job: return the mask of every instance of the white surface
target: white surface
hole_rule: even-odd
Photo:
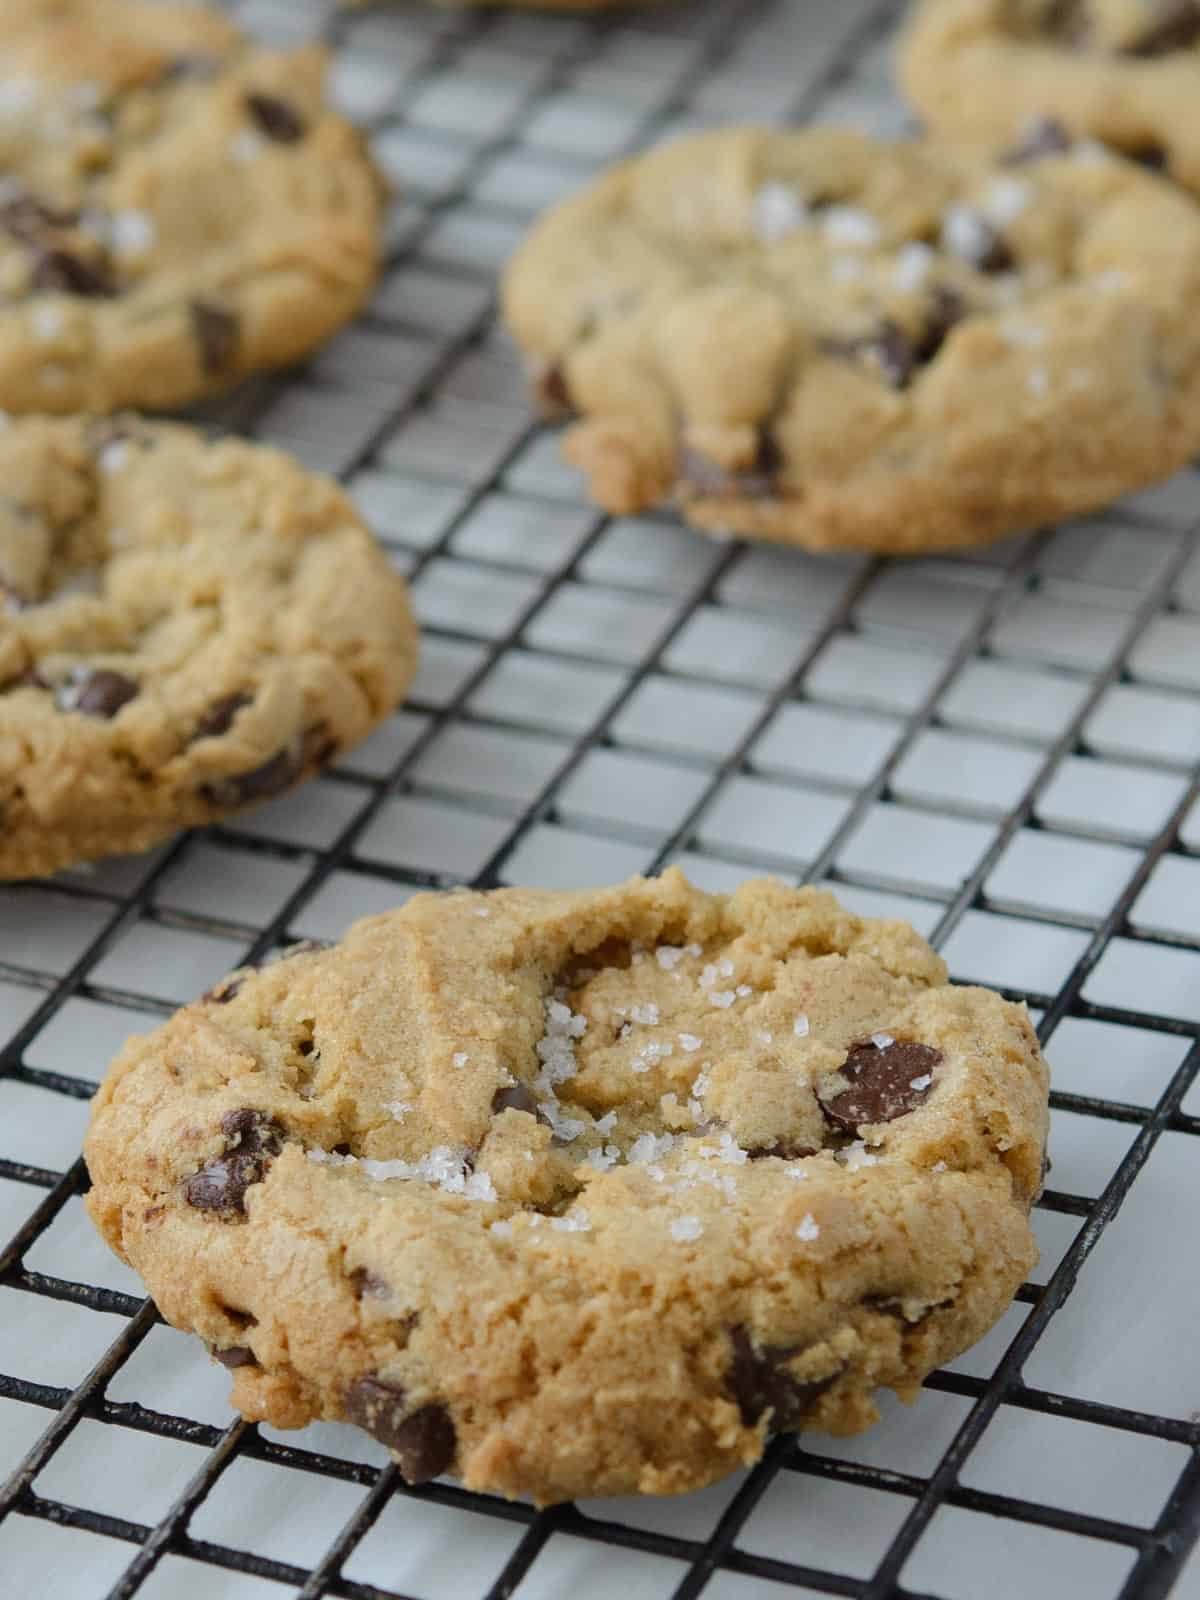
[[[756,867],[797,877],[819,859],[850,907],[934,930],[1035,782],[1033,820],[1008,839],[943,944],[953,975],[1050,999],[1067,979],[1185,788],[1200,751],[1200,552],[1174,582],[1175,611],[1156,615],[1087,719],[1082,742],[1052,757],[1144,597],[1166,574],[1200,505],[1200,480],[1189,473],[1047,539],[878,570],[837,624],[867,562],[704,540],[661,515],[602,521],[548,432],[529,433],[520,361],[487,321],[493,275],[534,215],[643,135],[732,117],[849,116],[895,128],[881,35],[819,104],[802,102],[874,1],[747,5],[745,26],[706,54],[706,34],[738,9],[728,0],[697,0],[602,21],[384,7],[344,20],[334,87],[403,191],[389,230],[397,252],[364,318],[256,411],[258,435],[342,472],[413,587],[426,638],[410,705],[328,777],[174,853],[141,911],[116,927],[123,903],[164,861],[165,851],[63,875],[62,884],[0,891],[0,1043],[13,1035],[76,962],[91,953],[83,990],[55,1008],[23,1050],[23,1065],[90,1086],[121,1042],[237,963],[255,934],[289,907],[287,936],[336,938],[353,918],[400,904],[420,882],[463,880],[501,851],[500,881],[568,887],[644,870],[665,847],[705,887],[727,889]],[[1166,1135],[1023,1370],[1036,1388],[1195,1421],[1200,1409],[1193,1336],[1200,1308],[1186,1230],[1200,1203],[1195,1139]],[[1174,849],[1160,861],[1082,991],[1114,1018],[1066,1017],[1048,1045],[1059,1091],[1152,1108],[1186,1054],[1188,1038],[1137,1024],[1130,1012],[1200,1021],[1200,864]],[[1002,1405],[962,1470],[965,1487],[1149,1526],[1187,1458],[1182,1445]],[[947,1600],[1103,1600],[1116,1594],[1132,1559],[1126,1548],[945,1506],[904,1566],[904,1583]],[[522,1537],[523,1522],[397,1495],[347,1559],[346,1577],[424,1600],[470,1600],[487,1592]],[[737,1534],[737,1549],[828,1574],[868,1578],[912,1505],[907,1495],[785,1470]],[[313,1565],[366,1498],[366,1487],[238,1455],[193,1518],[191,1534],[293,1566]],[[205,1458],[205,1447],[88,1417],[76,1426],[35,1482],[36,1494],[153,1525]],[[125,1328],[125,1318],[6,1286],[0,1289],[0,1372],[72,1389]],[[0,1525],[0,1593],[99,1600],[133,1557],[134,1546],[18,1514]],[[519,1600],[655,1600],[675,1593],[686,1563],[556,1532],[518,1585]],[[107,1399],[223,1429],[229,1377],[186,1337],[156,1326],[111,1379]],[[814,1455],[905,1474],[929,1474],[969,1412],[969,1399],[930,1390],[913,1411],[885,1396],[881,1424],[858,1440],[807,1439]],[[86,1101],[0,1076],[0,1158],[64,1172],[77,1157]],[[1137,1132],[1136,1124],[1055,1110],[1051,1186],[1086,1203],[1102,1193]],[[29,1270],[136,1294],[134,1276],[104,1252],[73,1197],[25,1255]],[[744,1480],[678,1500],[590,1502],[583,1515],[689,1541],[707,1540]],[[138,1593],[164,1600],[266,1600],[293,1587],[170,1554]],[[330,9],[316,0],[248,0],[240,14],[276,41],[303,37]],[[0,1474],[12,1469],[50,1421],[50,1410],[0,1399]],[[325,1424],[275,1441],[375,1465],[384,1453],[358,1431]],[[986,1379],[1030,1314],[1020,1302],[951,1371]],[[1081,1231],[1083,1218],[1042,1207],[1035,1215],[1044,1285]],[[718,1569],[704,1600],[760,1600],[812,1592]],[[42,1187],[0,1174],[0,1237],[9,1238],[44,1199]],[[392,773],[402,780],[335,869],[321,862]],[[859,789],[892,771],[829,859]],[[1182,829],[1184,851],[1200,851],[1200,809]],[[811,653],[801,691],[770,702]],[[1200,1596],[1196,1558],[1176,1592]]]

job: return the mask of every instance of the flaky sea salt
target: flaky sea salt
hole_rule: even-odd
[[[840,1156],[841,1163],[849,1172],[877,1165],[880,1157],[869,1152],[864,1141],[860,1140],[852,1143]]]
[[[684,957],[685,951],[682,947],[660,946],[655,950],[655,958],[660,968],[666,971],[672,971]]]
[[[605,1136],[612,1132],[616,1125],[617,1119],[617,1113],[615,1108],[593,1122],[594,1131]]]
[[[577,1208],[562,1216],[551,1219],[551,1227],[560,1232],[586,1232],[591,1231],[592,1225],[589,1214],[583,1208]]]
[[[658,1136],[648,1132],[639,1136],[630,1147],[627,1157],[629,1164],[642,1164],[653,1163],[661,1156],[669,1152],[675,1145],[675,1137],[668,1133]]]
[[[985,192],[980,206],[988,219],[1000,227],[1007,227],[1027,208],[1033,196],[1032,186],[1027,180],[1004,174],[992,179]]]
[[[871,1034],[871,1042],[878,1050],[885,1050],[895,1043],[894,1037],[887,1033],[881,1031]]]
[[[681,1047],[685,1052],[692,1053],[699,1051],[704,1046],[701,1038],[689,1033],[680,1033],[677,1038]]]
[[[660,1019],[659,1007],[652,1002],[645,1005],[636,1005],[630,1008],[629,1016],[633,1022],[642,1025],[657,1025]]]
[[[834,245],[855,248],[869,248],[879,243],[881,236],[879,224],[869,212],[857,207],[841,205],[834,205],[825,210],[821,218],[821,226],[827,240]]]
[[[820,1229],[811,1213],[806,1213],[796,1229],[796,1238],[804,1242],[810,1242],[815,1240],[819,1237]]]
[[[731,990],[724,991],[712,991],[709,995],[710,1004],[721,1009],[727,1009],[733,1006],[737,997],[735,991]]]
[[[915,242],[905,245],[899,252],[894,263],[892,275],[896,287],[905,292],[915,291],[923,285],[936,258],[936,252],[927,243]]]
[[[602,1147],[596,1147],[589,1151],[585,1158],[585,1163],[599,1171],[606,1171],[617,1163],[620,1159],[620,1151],[618,1147],[610,1144]]]
[[[704,1231],[703,1224],[699,1218],[693,1215],[673,1219],[669,1228],[672,1239],[678,1242],[691,1242],[700,1238]]]
[[[752,199],[752,227],[758,238],[766,244],[774,244],[807,223],[810,218],[809,209],[804,200],[785,184],[770,180],[759,188]]]
[[[467,1177],[463,1191],[465,1197],[472,1200],[483,1202],[495,1202],[498,1197],[492,1179],[488,1174],[481,1172],[476,1172]]]
[[[807,1015],[798,1015],[795,1019],[793,1025],[793,1031],[795,1036],[803,1038],[808,1036],[810,1032],[810,1024]]]
[[[932,1074],[924,1074],[910,1081],[910,1087],[914,1090],[919,1091],[923,1091],[929,1088],[933,1081]]]

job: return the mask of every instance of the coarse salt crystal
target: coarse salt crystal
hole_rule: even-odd
[[[512,1236],[513,1229],[511,1221],[499,1219],[492,1222],[488,1225],[491,1233],[500,1237],[508,1238]]]
[[[603,1116],[594,1121],[594,1130],[602,1135],[608,1135],[614,1128],[617,1121],[617,1114],[616,1110],[611,1110]]]
[[[710,1004],[721,1009],[732,1007],[737,997],[735,991],[734,990],[710,992],[709,998]]]
[[[915,1090],[919,1091],[923,1091],[929,1088],[933,1082],[932,1074],[924,1074],[910,1081],[910,1087]]]
[[[655,950],[655,957],[659,967],[666,971],[671,971],[683,959],[685,952],[682,947],[660,946]]]
[[[62,332],[64,324],[62,310],[57,304],[35,303],[31,315],[34,332],[39,339],[52,340]]]
[[[869,1152],[864,1141],[859,1140],[852,1143],[842,1154],[842,1163],[847,1171],[855,1171],[878,1164],[879,1157]]]
[[[660,1019],[659,1007],[653,1002],[642,1006],[635,1005],[630,1010],[629,1016],[633,1022],[643,1025],[656,1025]]]
[[[947,1164],[944,1160],[940,1160],[930,1169],[935,1173],[942,1173],[948,1170]]]
[[[467,1177],[464,1186],[463,1192],[466,1198],[482,1202],[496,1202],[497,1194],[492,1179],[486,1172],[475,1172]]]
[[[395,1121],[402,1122],[407,1114],[414,1108],[411,1102],[396,1101],[384,1103],[384,1108]]]
[[[239,162],[249,162],[257,158],[263,148],[264,142],[261,137],[249,129],[243,129],[230,141],[229,152],[232,159]]]
[[[773,1042],[773,1033],[768,1030],[760,1030],[758,1037],[761,1043],[768,1045]]]
[[[868,248],[879,243],[881,236],[879,225],[869,212],[857,207],[839,205],[829,207],[823,214],[821,221],[824,234],[831,243],[852,248]]]
[[[803,1038],[808,1036],[810,1032],[810,1024],[807,1015],[799,1015],[794,1019],[793,1030],[795,1036]]]
[[[810,1242],[815,1240],[819,1237],[820,1229],[811,1213],[806,1213],[796,1230],[796,1238],[804,1242]]]
[[[787,1165],[784,1169],[787,1176],[797,1181],[802,1181],[806,1180],[810,1177],[810,1173],[803,1167],[799,1165]]]
[[[654,1162],[672,1149],[675,1143],[675,1137],[668,1133],[656,1137],[653,1133],[646,1133],[639,1136],[630,1147],[627,1158],[631,1164],[642,1164]]]
[[[732,1134],[727,1132],[720,1135],[717,1159],[722,1162],[727,1164],[742,1165],[749,1160],[747,1151],[740,1147]]]
[[[97,464],[100,470],[105,476],[114,474],[126,464],[130,453],[128,443],[122,440],[113,440],[103,446],[97,454]]]
[[[966,206],[952,205],[944,213],[941,235],[942,247],[956,257],[973,265],[990,254],[996,242],[994,233],[989,223],[977,212]]]
[[[600,1171],[605,1171],[617,1163],[620,1158],[620,1150],[615,1146],[610,1144],[602,1147],[596,1147],[589,1151],[584,1159],[586,1164]]]
[[[559,1232],[584,1232],[591,1231],[592,1226],[589,1214],[581,1208],[576,1209],[562,1216],[551,1219],[551,1226]]]
[[[735,988],[735,993],[738,998],[743,998],[747,997],[754,992],[751,986],[747,984],[740,984]]]
[[[487,918],[491,916],[490,908],[483,906],[473,907],[473,915],[480,918]]]
[[[871,1034],[871,1042],[878,1050],[885,1050],[895,1043],[894,1037],[887,1033],[881,1031]]]
[[[915,242],[905,245],[899,252],[893,267],[893,280],[898,288],[904,291],[914,291],[923,285],[936,258],[936,252],[926,243]]]
[[[156,231],[153,217],[148,212],[137,210],[125,210],[114,213],[109,224],[109,236],[111,247],[117,256],[131,256],[144,253],[155,243]]]
[[[703,1224],[699,1218],[693,1215],[689,1215],[672,1220],[669,1230],[672,1239],[678,1242],[690,1242],[699,1239],[704,1231]]]
[[[452,1057],[452,1064],[457,1068],[464,1068],[468,1063],[470,1058],[468,1053],[464,1052],[456,1052]]]
[[[717,971],[721,976],[726,977],[732,976],[734,972],[734,964],[731,959],[726,958],[717,963]]]
[[[693,1083],[691,1092],[694,1097],[702,1099],[707,1092],[711,1085],[710,1063],[704,1063]]]
[[[679,1033],[678,1041],[682,1049],[686,1052],[692,1053],[698,1051],[702,1048],[703,1042],[701,1038],[689,1033]]]
[[[693,942],[683,947],[686,954],[694,959],[699,958],[702,954],[702,947],[697,943]]]
[[[1049,391],[1049,375],[1045,368],[1035,368],[1027,374],[1026,385],[1029,392],[1042,397]]]
[[[809,209],[803,200],[784,184],[776,181],[770,181],[762,185],[754,195],[752,203],[752,227],[758,238],[764,243],[773,244],[807,223],[810,217]]]
[[[1028,207],[1033,195],[1033,189],[1027,180],[1011,176],[999,176],[992,179],[982,199],[982,209],[987,217],[999,226],[1004,227],[1012,223]]]

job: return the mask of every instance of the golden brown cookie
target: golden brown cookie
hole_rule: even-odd
[[[306,353],[355,314],[373,284],[378,258],[379,184],[357,133],[323,102],[324,55],[314,47],[283,54],[252,49],[224,19],[208,8],[130,0],[6,0],[0,11],[0,174],[0,408],[52,412],[173,407]]]
[[[415,669],[416,635],[404,585],[342,491],[278,452],[229,440],[211,445],[194,430],[127,419],[26,419],[0,428],[0,879],[40,875],[77,860],[146,847],[183,826],[208,822],[281,792],[355,743],[395,706]]]
[[[110,1244],[143,1275],[165,1318],[200,1335],[234,1375],[234,1402],[246,1416],[295,1427],[317,1417],[355,1421],[389,1447],[412,1483],[452,1470],[471,1488],[550,1502],[577,1495],[684,1492],[759,1458],[769,1433],[812,1426],[853,1434],[876,1418],[871,1391],[886,1385],[911,1398],[926,1373],[976,1340],[1003,1311],[1036,1257],[1027,1212],[1041,1185],[1048,1079],[1026,1011],[985,990],[948,987],[944,964],[907,925],[858,919],[826,893],[758,880],[725,897],[701,893],[675,871],[601,891],[425,894],[352,928],[340,945],[237,973],[153,1034],[129,1041],[100,1089],[87,1146],[91,1214]]]
[[[694,525],[807,546],[866,548],[898,553],[974,544],[1093,508],[1176,469],[1200,451],[1200,333],[1187,311],[1200,291],[1200,207],[1173,186],[1093,146],[1015,164],[930,140],[885,144],[848,130],[822,128],[795,132],[733,129],[692,136],[624,164],[541,219],[508,268],[503,297],[507,320],[530,362],[545,407],[577,415],[564,447],[605,509],[624,514],[673,498]]]
[[[1059,124],[1071,137],[1101,140],[1200,192],[1200,5],[1194,0],[927,0],[916,9],[898,59],[901,84],[926,121],[948,135],[1003,143],[1024,140],[1047,118]]]

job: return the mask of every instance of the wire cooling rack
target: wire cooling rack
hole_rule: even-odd
[[[335,771],[236,824],[45,884],[0,889],[0,1272],[0,1526],[0,1594],[261,1600],[280,1595],[485,1600],[766,1600],[787,1594],[1053,1600],[1200,1595],[1200,1396],[1195,1218],[1200,1211],[1199,928],[1200,560],[1191,537],[1200,480],[1189,474],[1089,521],[967,556],[902,564],[800,555],[702,539],[663,517],[609,520],[589,508],[548,435],[528,423],[519,369],[492,321],[493,274],[533,213],[639,142],[722,119],[850,117],[887,129],[903,121],[885,76],[895,6],[872,0],[717,0],[586,19],[396,7],[336,18],[301,0],[246,1],[236,14],[271,40],[327,30],[337,43],[336,89],[404,190],[392,224],[392,262],[370,312],[299,374],[246,390],[208,419],[283,445],[347,480],[412,582],[425,630],[425,662],[407,708]],[[410,1492],[372,1440],[332,1424],[285,1436],[231,1418],[224,1372],[165,1324],[86,1225],[79,1146],[88,1095],[124,1034],[150,1025],[233,966],[301,936],[336,937],[348,922],[425,885],[606,882],[671,861],[714,888],[761,869],[834,884],[853,907],[905,916],[936,940],[958,978],[986,981],[1032,1005],[1054,1066],[1052,1187],[1035,1213],[1043,1264],[992,1335],[858,1441],[777,1439],[758,1469],[681,1501],[607,1501],[537,1512],[440,1483]]]

